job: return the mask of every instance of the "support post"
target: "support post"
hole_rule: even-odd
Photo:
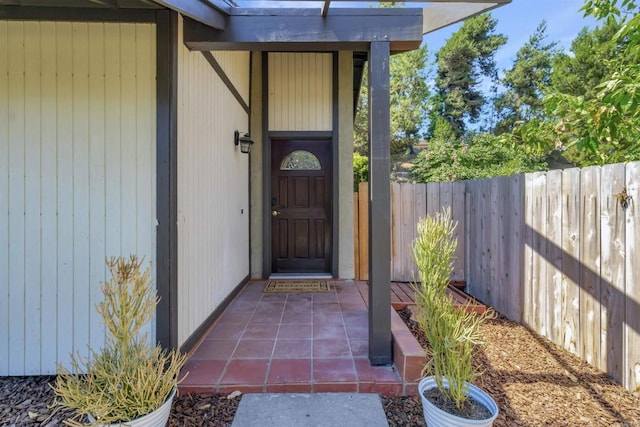
[[[390,211],[390,92],[389,85],[390,73],[389,69],[390,45],[388,41],[373,41],[369,53],[369,85],[368,89],[369,97],[369,234],[369,358],[371,365],[387,365],[392,363],[392,346],[390,312],[390,261],[391,234]]]
[[[156,81],[157,101],[157,116],[156,177],[157,194],[156,207],[157,217],[156,238],[157,242],[156,277],[157,292],[160,299],[156,309],[156,340],[165,348],[178,348],[178,314],[177,285],[178,278],[177,265],[178,254],[177,249],[177,63],[178,15],[175,11],[157,11],[157,77]]]

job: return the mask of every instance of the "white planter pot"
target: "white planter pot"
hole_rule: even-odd
[[[117,424],[99,425],[102,427],[114,427],[118,426],[137,427],[163,427],[167,425],[171,409],[173,399],[178,389],[174,389],[169,397],[162,406],[150,413],[134,420]],[[89,422],[96,422],[92,417],[88,416]]]
[[[491,414],[490,418],[482,420],[473,420],[459,417],[442,410],[431,403],[428,399],[424,397],[424,391],[437,387],[435,377],[431,376],[422,379],[419,384],[418,388],[422,402],[425,420],[428,427],[451,427],[478,426],[487,427],[492,426],[498,414],[498,407],[494,400],[485,392],[481,389],[473,385],[469,386],[468,395],[486,407]],[[447,379],[443,379],[444,387],[448,387]]]

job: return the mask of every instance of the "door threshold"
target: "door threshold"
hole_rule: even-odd
[[[326,273],[274,273],[269,276],[269,279],[333,279],[333,275]]]

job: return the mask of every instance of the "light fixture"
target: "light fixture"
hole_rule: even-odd
[[[240,133],[237,129],[234,133],[234,142],[235,146],[240,145],[240,149],[242,153],[246,153],[246,154],[250,153],[252,144],[254,144],[254,142],[251,138],[249,133],[245,133],[243,136],[240,136]]]

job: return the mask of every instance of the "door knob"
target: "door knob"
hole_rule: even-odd
[[[276,217],[277,216],[281,215],[281,212],[276,210],[272,210],[272,216]]]

